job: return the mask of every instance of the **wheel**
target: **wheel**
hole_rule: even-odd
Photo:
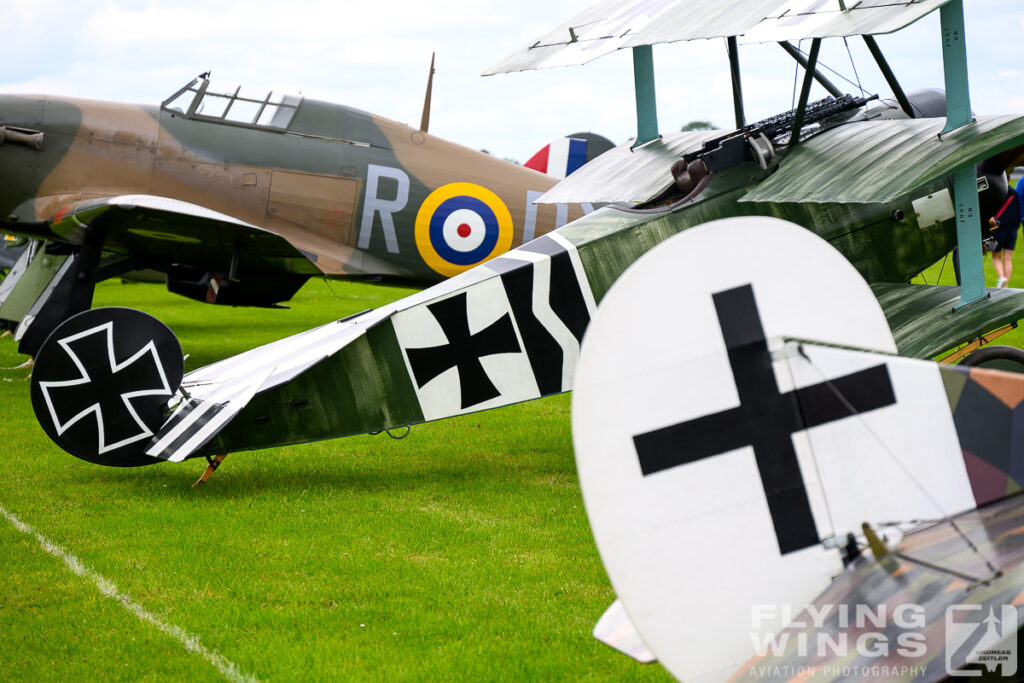
[[[1009,346],[993,345],[986,345],[970,353],[961,360],[959,365],[964,366],[1000,370],[1019,373],[1024,373],[1024,350]]]

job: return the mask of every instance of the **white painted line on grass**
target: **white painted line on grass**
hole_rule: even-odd
[[[258,683],[258,679],[241,671],[236,665],[216,651],[212,651],[201,644],[199,637],[175,625],[168,623],[133,600],[126,594],[120,591],[112,582],[85,565],[74,555],[52,542],[0,505],[0,512],[20,531],[35,538],[46,552],[65,563],[69,570],[78,576],[90,580],[104,596],[114,599],[143,622],[149,623],[160,631],[179,641],[188,652],[199,654],[211,664],[226,678],[234,683]]]

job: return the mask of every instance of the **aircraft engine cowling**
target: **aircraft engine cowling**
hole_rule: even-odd
[[[920,118],[937,118],[946,116],[946,100],[944,91],[936,88],[926,88],[913,90],[907,93],[907,98],[910,102],[916,114]]]
[[[168,291],[202,302],[234,306],[271,307],[280,307],[281,302],[287,301],[298,291],[308,278],[308,275],[284,275],[276,272],[273,277],[260,277],[257,273],[234,278],[180,265],[171,268],[167,273],[167,287]]]

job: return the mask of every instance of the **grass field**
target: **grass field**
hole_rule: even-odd
[[[50,443],[36,423],[29,404],[27,370],[0,371],[0,507],[25,526],[0,519],[0,680],[220,679],[222,675],[263,680],[548,680],[617,681],[670,680],[660,665],[640,666],[591,639],[591,627],[614,597],[590,534],[577,482],[569,426],[568,395],[413,428],[406,440],[367,436],[230,456],[206,487],[190,488],[204,467],[201,461],[128,469],[105,468],[78,461]],[[97,289],[96,304],[140,307],[166,322],[182,340],[189,370],[254,346],[401,297],[410,290],[315,281],[303,288],[287,312],[205,306],[167,293],[159,286],[107,282]],[[0,367],[22,362],[11,339],[0,340]],[[937,265],[923,276],[927,282],[952,281],[951,265]],[[57,552],[71,554],[89,569],[75,573]],[[96,586],[106,578],[123,598],[105,597]],[[205,651],[189,651],[178,638],[196,637]],[[1019,330],[999,341],[1024,346]],[[47,552],[34,532],[59,548]],[[1023,258],[1016,279],[1024,280]]]
[[[614,598],[591,537],[577,482],[570,437],[568,395],[414,428],[405,440],[368,436],[230,456],[205,487],[190,488],[206,464],[200,461],[128,469],[106,468],[79,461],[51,444],[36,423],[29,404],[27,370],[0,371],[0,507],[99,575],[162,623],[185,631],[247,676],[262,680],[670,680],[660,665],[641,666],[591,639],[592,625]],[[65,561],[45,552],[36,538],[0,516],[0,680],[220,679],[223,674],[205,658],[99,591],[94,580],[74,574]],[[314,281],[304,288],[286,312],[206,306],[166,293],[160,285],[104,283],[97,288],[96,304],[140,307],[166,322],[182,340],[189,370],[268,341],[404,296],[411,290]],[[10,338],[0,340],[0,366],[11,367],[23,361]]]

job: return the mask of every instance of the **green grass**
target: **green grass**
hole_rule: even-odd
[[[640,666],[591,639],[591,627],[614,597],[593,543],[577,483],[569,425],[568,395],[416,427],[405,440],[366,436],[230,456],[205,488],[190,488],[203,469],[199,461],[131,469],[104,468],[80,461],[54,447],[37,425],[28,400],[28,370],[0,370],[0,505],[113,583],[149,611],[199,637],[203,643],[260,680],[572,680],[593,681],[670,680],[660,665]],[[217,680],[216,668],[149,624],[145,624],[40,548],[38,542],[0,517],[0,680]],[[181,339],[190,369],[328,321],[400,298],[411,290],[358,284],[314,282],[300,291],[289,310],[230,309],[199,304],[167,293],[159,286],[106,282],[97,289],[96,304],[140,307],[167,323]],[[917,282],[954,282],[950,263],[931,267]],[[10,338],[0,341],[0,367],[23,362]],[[1018,329],[997,342],[1024,346]],[[1014,281],[1024,282],[1023,256]],[[987,282],[996,279],[987,259]]]
[[[229,456],[207,486],[191,489],[204,464],[196,461],[129,469],[106,468],[79,461],[51,444],[36,423],[29,404],[27,370],[0,370],[0,505],[106,578],[147,610],[201,638],[202,643],[261,680],[576,680],[591,681],[670,680],[660,665],[641,666],[598,643],[590,635],[594,623],[614,597],[592,540],[577,482],[569,426],[568,395],[412,428],[406,440],[366,436]],[[39,547],[39,543],[0,517],[0,680],[110,680],[219,679],[217,669],[170,637],[138,619]],[[288,311],[217,308],[170,295],[157,285],[104,283],[97,288],[96,304],[140,307],[164,321],[179,335],[191,369],[275,339],[404,296],[410,290],[316,281],[303,288]],[[11,339],[0,340],[0,366],[15,366],[23,360]]]

